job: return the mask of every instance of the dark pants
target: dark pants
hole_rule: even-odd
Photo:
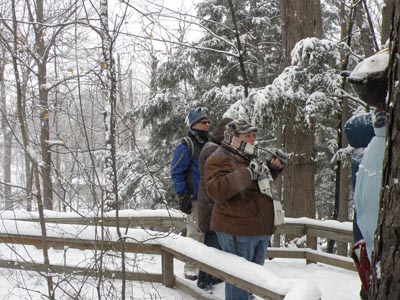
[[[357,215],[356,210],[354,210],[353,225],[353,233],[354,243],[355,243],[363,239],[363,236],[357,223]]]
[[[222,281],[215,277],[202,271],[199,271],[198,277],[197,286],[203,289],[204,288],[211,286],[216,283],[222,282]],[[212,231],[205,233],[204,238],[204,244],[210,247],[221,249],[218,240],[216,233]]]

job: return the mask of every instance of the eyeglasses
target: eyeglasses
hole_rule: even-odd
[[[204,121],[200,121],[199,123],[204,124],[210,124],[210,121],[206,120],[202,120]]]

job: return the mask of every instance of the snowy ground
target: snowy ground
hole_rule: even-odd
[[[350,300],[359,299],[358,295],[360,284],[357,273],[321,264],[314,264],[306,265],[304,260],[274,259],[266,261],[265,267],[282,277],[289,278],[303,278],[313,281],[321,290],[323,300]],[[44,299],[42,293],[46,294],[46,280],[36,273],[5,269],[0,269],[0,299],[31,299],[35,300]],[[91,278],[77,277],[71,279],[67,275],[54,277],[59,287],[57,299],[98,299],[95,280]],[[177,290],[167,288],[157,283],[153,284],[136,282],[128,282],[127,289],[130,300],[139,299],[192,300],[193,298]],[[82,266],[93,264],[93,253],[70,249],[65,250],[50,250],[50,261],[54,263]],[[4,244],[0,244],[0,258],[5,259],[15,259],[18,252],[19,259],[29,261],[36,260],[40,261],[42,256],[41,250],[31,247],[19,247],[12,250]],[[138,255],[132,258],[131,268],[145,270],[151,272],[160,272],[160,256]],[[117,294],[120,289],[120,281],[106,283],[104,290],[109,289],[110,295],[106,299],[117,299],[121,296]],[[224,299],[224,284],[220,284],[215,287],[213,294],[220,299]],[[183,277],[183,263],[175,260],[175,269],[178,276]]]

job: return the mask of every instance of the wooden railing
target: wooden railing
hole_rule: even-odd
[[[102,217],[90,215],[80,216],[76,214],[66,213],[57,213],[51,212],[50,216],[46,216],[45,221],[47,223],[69,224],[88,225],[97,225],[110,226],[114,227],[118,223],[121,228],[133,228],[137,227],[150,229],[154,228],[161,231],[168,231],[172,229],[180,231],[186,228],[186,219],[184,214],[176,211],[156,210],[144,210],[140,212],[134,211],[120,211],[124,213],[117,218],[114,212],[108,212]],[[39,222],[39,217],[37,213],[27,213],[15,215],[10,213],[5,215],[1,215],[0,219],[10,219],[15,220]]]
[[[277,228],[275,235],[279,235],[306,236],[307,239],[318,237],[351,244],[353,241],[352,230],[352,226],[350,222],[342,223],[330,220],[328,221],[321,221],[305,218],[286,218],[285,223]],[[118,218],[119,226],[123,228],[135,228],[135,227],[156,229],[162,231],[182,231],[185,227],[185,217],[180,213],[174,212],[170,213],[150,214],[146,210],[142,215],[138,214],[131,216],[122,215]],[[270,247],[267,253],[268,258],[282,258],[305,259],[307,263],[323,263],[354,271],[355,267],[351,258],[323,252],[316,249],[304,248],[283,248],[279,247]],[[104,226],[116,226],[117,222],[115,215],[111,213],[104,218],[94,217],[65,217],[65,214],[59,213],[57,217],[46,217],[46,223],[70,224],[93,225],[98,225],[103,223]],[[39,220],[35,214],[22,217],[17,217],[15,219],[38,222]]]
[[[284,235],[288,234],[298,236],[306,236],[307,240],[317,237],[342,242],[348,243],[348,248],[353,243],[352,226],[350,222],[341,223],[336,221],[321,221],[304,218],[295,219],[293,218],[285,218],[286,223],[278,227],[275,234]],[[319,262],[350,270],[355,271],[353,260],[348,257],[327,253],[316,249],[304,248],[278,248],[269,248],[267,255],[270,258],[278,257],[281,258],[293,258],[306,259],[306,263],[315,263]]]
[[[176,238],[184,239],[185,243],[196,243],[195,247],[199,247],[200,257],[193,256],[193,252],[189,255],[178,248],[173,247],[169,244],[157,243],[125,242],[125,251],[129,253],[144,253],[162,255],[162,274],[136,273],[124,273],[125,279],[157,282],[161,282],[168,287],[176,287],[182,289],[196,298],[207,299],[215,299],[215,297],[203,292],[174,274],[173,258],[190,263],[204,271],[262,297],[266,299],[284,299],[293,289],[283,292],[267,286],[258,280],[265,269],[250,263],[246,268],[256,268],[252,273],[257,274],[256,278],[239,277],[234,275],[223,265],[207,263],[207,258],[212,257],[217,250],[209,248],[190,239],[178,237]],[[320,237],[350,243],[352,242],[351,223],[341,223],[334,221],[317,221],[304,218],[298,219],[286,218],[286,223],[277,228],[276,234],[282,235],[286,234],[311,237]],[[270,247],[266,256],[271,257],[306,259],[307,263],[319,262],[347,269],[354,270],[354,266],[351,258],[326,253],[311,248],[286,248]],[[184,216],[150,216],[121,216],[118,222],[121,227],[129,228],[136,227],[147,227],[168,230],[181,230],[185,224]],[[111,249],[119,251],[121,243],[109,241],[101,241],[94,239],[47,237],[48,247],[67,247],[82,249],[95,249],[104,250]],[[94,224],[106,224],[114,227],[116,223],[115,217],[99,218],[91,217],[85,218],[60,217],[46,218],[46,223],[56,223],[60,226],[69,226],[64,224],[74,224],[78,223],[89,228]],[[41,246],[41,238],[37,236],[25,235],[20,230],[18,235],[5,232],[0,233],[0,242],[9,243]],[[52,272],[80,272],[88,274],[86,269],[79,270],[75,268],[67,269],[63,266],[52,266]],[[18,264],[26,270],[36,270],[41,268],[40,264],[33,263]],[[0,261],[0,267],[19,267],[14,262]],[[225,257],[220,261],[237,259],[238,258],[226,253],[221,253],[230,257]],[[123,276],[117,272],[110,271],[114,279]],[[22,218],[35,223],[36,218],[31,216]],[[270,273],[265,280],[271,277]],[[15,225],[20,221],[14,221]]]
[[[299,280],[292,280],[280,278],[261,266],[248,262],[237,256],[208,247],[189,238],[173,234],[169,234],[151,233],[147,230],[139,229],[129,229],[124,244],[125,253],[140,253],[161,255],[161,274],[137,273],[128,273],[122,274],[113,270],[106,270],[102,275],[117,278],[124,278],[128,280],[137,280],[157,282],[161,282],[167,287],[176,287],[185,291],[198,299],[218,299],[214,296],[206,293],[175,275],[174,268],[174,259],[190,263],[200,269],[265,299],[280,300],[304,290],[304,282]],[[93,233],[100,230],[88,225],[74,226],[63,224],[47,224],[48,232],[46,239],[47,247],[62,248],[68,247],[84,250],[108,250],[119,251],[121,247],[115,228],[102,228],[107,230],[108,240],[98,240]],[[42,247],[42,239],[39,229],[36,234],[32,234],[32,228],[40,228],[39,224],[31,222],[3,220],[0,225],[0,242],[14,244],[32,245]],[[66,266],[52,265],[47,269],[42,263],[30,262],[19,262],[7,260],[1,260],[0,267],[13,268],[36,271],[49,271],[53,273],[67,273],[84,274],[88,276],[98,276],[95,271],[91,273],[84,268],[78,268]],[[319,289],[307,281],[307,287],[317,290],[311,294],[317,295],[312,299],[308,297],[303,300],[319,300],[320,296]],[[246,269],[246,274],[237,275],[238,265]],[[302,300],[301,292],[295,299]],[[191,249],[196,249],[195,254]],[[276,282],[281,282],[277,287]]]

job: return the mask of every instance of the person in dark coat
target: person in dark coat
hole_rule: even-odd
[[[211,216],[214,203],[208,196],[205,191],[204,182],[204,169],[205,163],[208,158],[219,146],[224,138],[224,132],[227,124],[234,120],[230,118],[223,118],[217,125],[211,136],[211,141],[205,144],[200,154],[199,161],[199,167],[200,177],[197,202],[198,200],[198,224],[201,231],[204,235],[204,244],[208,246],[220,249],[216,233],[210,229]],[[210,287],[215,284],[223,281],[202,271],[199,271],[197,286],[202,289]]]
[[[181,143],[177,145],[173,153],[171,165],[171,177],[175,193],[177,195],[179,204],[181,211],[187,214],[187,232],[186,236],[203,243],[203,235],[198,227],[197,213],[198,207],[197,203],[199,179],[200,177],[198,165],[200,152],[208,140],[209,136],[208,132],[210,125],[206,110],[200,106],[190,111],[186,118],[186,123],[188,127],[188,136],[183,139]],[[191,280],[197,280],[198,270],[189,264],[185,264],[184,269],[184,278]]]

